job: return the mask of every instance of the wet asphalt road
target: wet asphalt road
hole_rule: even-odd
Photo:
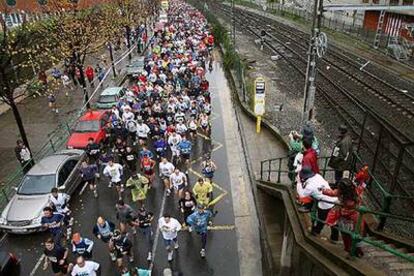
[[[169,265],[161,234],[155,242],[156,247],[154,251],[153,275],[162,275],[162,270],[169,266],[175,271],[189,276],[196,275],[220,275],[235,276],[239,275],[239,270],[236,235],[234,228],[234,220],[229,176],[226,170],[227,158],[225,149],[226,145],[223,132],[224,126],[220,116],[220,88],[228,84],[215,81],[220,74],[224,74],[220,64],[216,63],[213,72],[207,75],[211,87],[213,111],[212,118],[212,143],[200,136],[197,140],[192,158],[194,160],[190,174],[190,185],[193,186],[201,170],[200,165],[203,150],[211,146],[213,150],[212,157],[218,167],[214,180],[215,185],[213,193],[215,197],[222,195],[222,199],[216,204],[217,215],[214,219],[214,229],[209,231],[206,251],[207,255],[206,259],[201,259],[199,253],[201,246],[200,237],[195,233],[184,231],[180,232],[178,236],[180,247],[175,253],[173,262]],[[102,265],[102,275],[119,275],[114,265],[111,261],[105,244],[95,238],[91,232],[98,216],[103,216],[116,223],[114,206],[117,200],[116,191],[108,188],[106,179],[102,179],[98,185],[99,195],[98,199],[93,198],[92,193],[86,189],[80,196],[81,187],[72,195],[71,206],[75,219],[74,231],[79,231],[84,236],[94,240],[93,259]],[[17,254],[22,260],[22,268],[21,275],[52,275],[50,270],[42,271],[43,262],[39,265],[43,250],[42,243],[46,236],[45,234],[35,234],[28,236],[20,236],[6,235],[2,240],[1,249],[11,251]],[[172,196],[164,199],[163,187],[158,176],[155,181],[155,189],[150,190],[146,203],[146,208],[150,211],[154,212],[155,216],[153,227],[155,231],[157,221],[160,216],[160,210],[164,201],[164,211],[167,211],[182,222],[183,218],[178,210],[177,199]],[[136,236],[130,235],[134,244],[133,248],[135,255],[134,265],[142,268],[147,268],[149,264],[146,260],[147,249],[142,236],[139,232]],[[125,200],[134,208],[138,208],[131,201],[128,193]]]

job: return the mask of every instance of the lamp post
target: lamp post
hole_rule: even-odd
[[[315,0],[313,14],[312,28],[310,41],[309,45],[307,67],[306,72],[303,103],[302,122],[313,119],[314,115],[314,104],[316,87],[315,82],[317,70],[317,62],[318,56],[317,51],[317,47],[323,47],[317,43],[321,33],[320,31],[322,15],[323,15],[323,0]]]

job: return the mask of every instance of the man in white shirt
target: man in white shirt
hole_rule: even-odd
[[[163,157],[159,165],[159,168],[160,178],[163,180],[166,192],[166,195],[169,196],[171,192],[170,188],[170,183],[169,179],[170,177],[173,173],[175,169],[174,165],[170,162],[166,159],[168,158]]]
[[[174,252],[173,249],[178,249],[179,247],[177,238],[177,234],[181,229],[181,225],[179,221],[174,218],[172,218],[169,214],[165,214],[159,219],[158,224],[159,230],[160,230],[163,236],[165,246],[168,253],[168,261],[172,261]]]
[[[132,112],[130,107],[128,105],[125,109],[125,110],[122,115],[122,119],[125,124],[127,121],[134,120],[135,116],[133,112]]]
[[[93,261],[85,261],[84,257],[80,256],[76,259],[76,264],[73,268],[71,274],[73,276],[97,276],[100,268],[100,264],[97,263]]]
[[[103,174],[108,177],[109,177],[110,181],[108,188],[109,187],[113,187],[111,186],[115,185],[119,198],[120,199],[122,199],[122,195],[124,188],[122,183],[121,183],[123,172],[123,168],[120,164],[116,163],[113,162],[113,160],[109,160],[107,165],[104,169]]]
[[[179,143],[182,141],[182,137],[175,132],[172,132],[168,139],[168,143],[170,147],[172,154],[173,161],[174,163],[174,158],[178,159],[178,158],[180,154],[178,147]]]
[[[187,185],[187,179],[186,175],[177,168],[176,168],[174,172],[170,177],[170,182],[172,185],[175,191],[176,195],[180,196],[178,197],[181,198],[182,198],[184,189]]]
[[[335,204],[334,203],[338,202],[337,197],[332,197],[323,195],[322,190],[325,189],[330,189],[329,183],[319,174],[313,173],[312,168],[305,165],[300,172],[300,178],[302,184],[298,183],[297,190],[299,197],[306,197],[310,196],[314,199],[318,201],[317,206],[317,216],[318,220],[313,222],[311,234],[316,236],[320,234],[324,226],[324,223],[331,208],[333,208]],[[331,228],[331,241],[336,242],[338,241],[338,230],[334,228]]]
[[[137,136],[139,140],[140,145],[143,145],[147,139],[150,132],[150,128],[145,123],[144,124],[142,120],[138,120],[138,123],[136,129]]]

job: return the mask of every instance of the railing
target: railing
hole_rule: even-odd
[[[363,220],[365,214],[371,214],[375,216],[383,217],[387,217],[411,223],[414,223],[414,217],[407,217],[376,211],[371,210],[364,206],[360,206],[354,210],[358,212],[358,218],[357,222],[353,231],[340,227],[336,225],[331,227],[337,228],[335,229],[346,234],[350,235],[352,241],[350,254],[353,258],[357,256],[357,244],[360,242],[364,242],[373,246],[379,248],[388,252],[394,255],[402,258],[410,262],[414,262],[414,256],[405,253],[400,251],[393,247],[389,246],[382,241],[370,239],[370,238],[363,235],[362,230]],[[316,208],[317,204],[314,204],[310,215],[312,220],[320,222],[326,225],[326,222],[321,220],[317,218]],[[339,203],[334,205],[341,206]]]
[[[409,196],[393,194],[387,191],[379,180],[369,171],[370,179],[368,185],[368,195],[378,208],[379,218],[379,223],[376,230],[383,230],[386,224],[386,219],[396,215],[390,214],[390,212],[393,202],[399,202],[404,201],[411,205],[414,201],[414,196]],[[260,180],[275,183],[289,183],[293,186],[295,183],[296,172],[288,169],[288,163],[289,157],[285,156],[261,161],[260,170]],[[320,174],[329,182],[334,182],[334,170],[328,167],[329,157],[319,157],[318,159],[320,167]],[[354,163],[359,162],[362,164],[361,159],[357,154],[354,154]],[[352,177],[356,171],[351,171],[351,175]],[[388,214],[391,216],[384,215],[382,214]]]

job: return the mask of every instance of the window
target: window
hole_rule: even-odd
[[[414,5],[413,0],[403,0],[403,5],[413,5],[413,3]]]
[[[76,166],[76,164],[79,162],[76,160],[72,159],[67,161],[66,161],[59,171],[58,186],[60,186],[64,185],[70,175]]]

